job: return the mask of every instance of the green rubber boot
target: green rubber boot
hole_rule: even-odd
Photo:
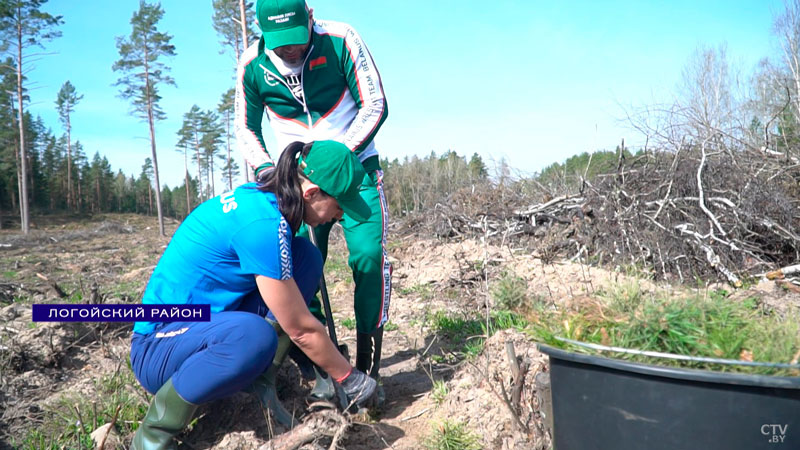
[[[328,401],[333,402],[337,395],[334,383],[331,377],[323,370],[315,365],[314,364],[315,380],[315,384],[309,395],[309,401]]]
[[[371,333],[367,333],[357,332],[357,343],[356,368],[366,373],[371,377],[378,381],[377,400],[376,407],[382,407],[385,401],[385,394],[380,379],[379,372],[381,360],[382,342],[384,328],[382,327]]]
[[[170,378],[156,393],[139,428],[135,434],[131,444],[131,450],[165,450],[178,448],[173,438],[189,424],[197,406],[182,399],[175,390]]]
[[[257,396],[262,407],[269,409],[276,421],[287,428],[291,428],[298,423],[292,414],[285,409],[277,396],[276,389],[276,376],[291,346],[291,341],[288,335],[282,330],[277,322],[267,320],[275,329],[278,335],[278,344],[273,361],[269,368],[257,378],[250,387],[248,391],[253,393]]]
[[[372,366],[373,341],[371,334],[360,332],[357,332],[357,344],[356,363],[355,367],[362,372],[369,374]]]

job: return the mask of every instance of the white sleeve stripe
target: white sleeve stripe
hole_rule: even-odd
[[[368,49],[366,45],[357,33],[352,28],[348,28],[344,42],[355,70],[356,83],[361,103],[361,107],[344,138],[344,143],[354,149],[364,144],[373,134],[380,124],[385,112],[385,98],[380,75]],[[377,84],[371,90],[362,88],[363,83],[371,83]],[[359,51],[354,54],[351,44],[355,45]],[[371,74],[364,74],[368,72],[375,73],[373,81]]]
[[[262,145],[255,131],[250,129],[247,125],[247,103],[246,94],[244,88],[244,77],[247,65],[258,56],[258,41],[243,53],[239,67],[237,71],[237,79],[235,103],[234,124],[238,147],[247,162],[253,169],[263,164],[272,162],[268,155],[267,151]]]

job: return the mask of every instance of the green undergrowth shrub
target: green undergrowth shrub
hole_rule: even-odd
[[[755,298],[733,299],[724,291],[677,296],[666,292],[646,293],[635,284],[629,284],[603,294],[594,301],[583,302],[575,311],[553,310],[539,312],[530,329],[536,339],[553,346],[584,353],[593,351],[556,340],[556,336],[603,345],[700,357],[781,363],[790,363],[800,346],[800,327],[797,313],[783,317],[763,309]],[[738,372],[798,376],[797,371],[773,368],[715,364],[665,359],[619,353],[612,353],[617,358],[664,365]]]
[[[446,420],[438,424],[434,424],[432,432],[425,440],[423,444],[426,450],[481,450],[479,435],[467,429],[465,423]]]
[[[527,290],[529,285],[525,279],[507,270],[502,272],[499,278],[492,283],[490,289],[491,295],[495,305],[499,308],[504,310],[517,311],[527,307],[528,299]]]

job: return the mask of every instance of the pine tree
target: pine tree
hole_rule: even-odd
[[[226,47],[233,51],[236,63],[232,68],[231,75],[235,77],[236,69],[240,61],[240,57],[244,50],[248,47],[251,35],[257,35],[258,31],[255,25],[253,3],[242,0],[213,0],[212,5],[214,9],[214,14],[212,18],[214,28],[220,37],[223,48],[219,53],[223,53]],[[245,170],[245,180],[250,182],[250,171]],[[230,95],[232,105],[233,94]]]
[[[248,46],[249,36],[252,32],[248,25],[254,24],[254,10],[252,7],[252,2],[244,2],[244,0],[213,0],[212,5],[214,12],[212,19],[213,27],[221,39],[220,44],[224,46],[220,53],[224,53],[227,46],[232,52],[238,65],[240,56]],[[236,66],[233,66],[232,76],[235,75]]]
[[[75,207],[74,189],[72,180],[71,153],[71,124],[70,117],[75,106],[83,97],[83,95],[77,95],[74,86],[67,80],[62,86],[57,95],[56,104],[60,121],[64,124],[67,138],[67,204],[71,207]]]
[[[192,135],[191,124],[187,122],[187,116],[184,114],[184,123],[178,132],[179,140],[177,144],[178,151],[182,153],[184,157],[184,171],[185,177],[184,184],[186,192],[185,195],[187,213],[192,210],[191,203],[191,198],[189,192],[188,152],[192,141]]]
[[[233,189],[233,178],[239,175],[239,166],[231,156],[231,124],[233,120],[234,108],[235,89],[231,88],[223,94],[216,111],[220,113],[224,124],[225,139],[227,152],[227,157],[223,158],[224,164],[222,168],[223,172],[223,177],[227,182],[229,191]]]
[[[478,153],[473,153],[473,154],[468,164],[469,171],[472,178],[482,180],[486,179],[488,174],[487,169],[482,159]]]
[[[59,198],[58,193],[63,192],[58,185],[59,180],[57,176],[61,163],[60,155],[57,146],[57,139],[51,134],[49,134],[44,144],[44,148],[42,154],[42,174],[46,184],[45,191],[45,195],[48,200],[47,208],[53,212],[56,208],[57,199]]]
[[[152,216],[152,191],[153,193],[152,179],[154,170],[152,161],[150,158],[146,158],[141,171],[139,178],[135,183],[137,211],[139,213],[139,205],[146,202],[147,206],[147,214]]]
[[[19,129],[15,126],[16,104],[13,93],[15,91],[16,77],[11,57],[4,61],[0,61],[0,212],[5,204],[13,207],[16,182],[17,139]],[[2,227],[2,214],[0,214],[0,230]]]
[[[67,146],[66,135],[62,135],[55,141],[55,150],[57,154],[56,165],[53,170],[51,186],[55,187],[51,190],[57,194],[56,197],[58,198],[57,205],[57,209],[68,209],[69,207],[66,203],[66,194],[67,188],[65,176],[67,172],[66,151]],[[73,170],[74,168],[74,157],[72,162]]]
[[[220,168],[223,174],[223,180],[227,186],[229,190],[233,190],[233,181],[234,177],[238,177],[240,173],[240,169],[238,165],[233,158],[229,156],[219,155],[223,162],[223,164]]]
[[[113,173],[111,172],[110,165],[107,158],[100,156],[99,152],[96,152],[89,167],[88,180],[92,191],[88,194],[90,210],[94,213],[110,210],[111,190],[111,185],[113,181]]]
[[[197,105],[193,105],[188,112],[184,114],[184,119],[183,124],[178,133],[180,138],[179,145],[186,145],[192,148],[195,153],[192,158],[197,165],[198,194],[202,202],[204,197],[201,183],[202,177],[202,172],[203,160],[200,147],[202,135],[202,120],[203,112]]]
[[[214,174],[215,160],[219,157],[220,145],[222,142],[223,128],[218,119],[218,117],[213,111],[206,111],[201,117],[201,129],[203,133],[200,143],[200,147],[202,151],[203,160],[206,166],[207,177],[210,188],[210,197],[216,196],[215,189],[215,178]]]
[[[92,192],[93,188],[90,175],[91,169],[88,159],[84,158],[80,164],[76,164],[77,168],[76,173],[77,197],[78,212],[86,211],[91,212],[92,202]]]
[[[88,171],[88,158],[83,150],[83,146],[80,141],[76,141],[73,147],[72,170],[75,175],[75,182],[77,187],[76,200],[76,209],[79,213],[88,199],[86,195],[90,190],[86,184]]]
[[[1,39],[0,48],[10,48],[17,79],[16,89],[17,111],[17,124],[19,128],[19,198],[22,233],[29,234],[28,167],[28,157],[26,153],[27,145],[25,141],[25,116],[23,75],[41,53],[29,53],[28,50],[32,47],[44,48],[43,43],[62,35],[54,28],[63,23],[62,16],[53,16],[40,10],[47,0],[4,0],[3,4],[4,10],[0,17],[0,35]]]
[[[41,206],[45,199],[43,190],[45,186],[43,179],[41,158],[47,139],[49,132],[40,116],[33,119],[28,111],[25,120],[26,125],[27,147],[26,151],[29,181],[29,205],[37,206]]]
[[[131,101],[134,115],[147,120],[149,126],[152,156],[156,189],[156,206],[158,214],[160,235],[165,236],[156,146],[155,131],[155,122],[167,117],[159,106],[160,96],[157,88],[162,84],[175,86],[174,80],[165,73],[170,68],[160,61],[163,57],[175,55],[175,47],[170,44],[171,36],[159,31],[156,26],[165,13],[159,4],[152,5],[140,0],[139,9],[131,18],[132,32],[129,38],[118,37],[116,43],[121,57],[113,66],[113,70],[125,73],[115,85],[121,87],[120,97]]]

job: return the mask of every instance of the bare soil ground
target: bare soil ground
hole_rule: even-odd
[[[625,281],[625,275],[576,263],[544,263],[529,251],[483,244],[475,241],[447,242],[410,236],[393,238],[389,247],[395,270],[390,324],[386,328],[381,376],[388,401],[382,411],[373,417],[351,417],[352,423],[338,445],[347,449],[419,449],[444,421],[459,422],[478,436],[482,449],[544,449],[550,447],[541,392],[535,389],[536,374],[547,373],[547,360],[524,333],[506,330],[492,336],[478,355],[469,359],[453,355],[453,342],[446,342],[431,326],[430,318],[439,311],[466,317],[484,312],[489,298],[484,281],[502,270],[512,270],[527,281],[529,294],[557,304],[582,301],[600,288]],[[111,421],[111,414],[79,410],[77,398],[98,403],[98,381],[127,370],[131,324],[31,323],[31,303],[138,302],[149,276],[169,239],[158,237],[156,218],[131,215],[105,215],[87,219],[56,217],[38,218],[40,226],[27,237],[8,230],[0,231],[0,450],[22,446],[33,431],[52,432],[54,427],[70,425],[52,419],[72,403],[78,417],[93,417],[93,429]],[[272,423],[253,396],[242,392],[227,399],[200,407],[195,423],[181,436],[183,449],[259,449],[286,430]],[[326,272],[339,338],[355,350],[355,332],[352,328],[352,285],[343,262],[344,244],[334,233]],[[281,369],[278,392],[287,408],[301,417],[308,411],[304,399],[310,388],[292,364]],[[522,400],[511,408],[503,401],[503,390],[511,392],[514,385],[506,345],[512,343],[519,359],[530,367],[519,384]],[[127,448],[132,434],[119,432],[129,419],[119,419],[112,428],[104,448]],[[135,382],[115,387],[130,402],[147,403],[147,395]],[[306,448],[327,448],[331,440],[323,438]],[[170,236],[179,224],[170,220],[166,225]],[[771,293],[774,287],[770,284],[756,287]],[[79,435],[68,448],[80,448]]]

